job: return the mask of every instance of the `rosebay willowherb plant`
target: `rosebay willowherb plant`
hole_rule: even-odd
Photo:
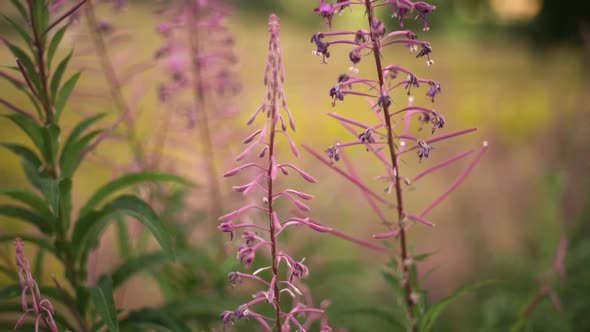
[[[262,197],[260,201],[244,206],[221,217],[220,231],[229,233],[232,241],[236,232],[243,228],[242,238],[245,243],[238,248],[238,258],[247,270],[253,267],[255,257],[265,251],[269,253],[271,262],[269,266],[260,267],[252,273],[230,272],[228,277],[231,284],[236,285],[246,280],[254,282],[262,286],[263,290],[253,294],[253,299],[231,311],[224,311],[221,316],[226,327],[234,325],[236,319],[250,318],[259,322],[265,330],[290,331],[293,326],[299,331],[307,331],[314,320],[320,320],[320,331],[331,331],[322,308],[314,308],[309,305],[310,297],[305,297],[299,286],[300,280],[308,275],[309,271],[304,263],[305,259],[296,260],[282,250],[278,238],[289,226],[306,226],[316,231],[327,232],[329,228],[310,222],[309,218],[292,217],[281,218],[276,208],[276,200],[286,200],[292,202],[298,210],[305,211],[311,209],[302,201],[311,199],[312,195],[289,188],[280,189],[279,175],[287,176],[293,172],[299,175],[308,182],[316,183],[314,178],[293,164],[279,162],[277,144],[279,140],[286,139],[293,155],[300,156],[297,148],[288,132],[289,128],[294,131],[295,125],[291,112],[287,107],[286,98],[283,86],[285,77],[282,53],[279,41],[280,24],[277,16],[273,14],[269,17],[268,30],[269,34],[268,53],[264,77],[266,92],[261,106],[252,114],[247,123],[252,125],[259,116],[267,117],[263,126],[244,139],[243,144],[250,144],[237,158],[238,162],[244,160],[252,150],[258,149],[258,157],[266,162],[255,161],[246,163],[225,173],[224,177],[230,177],[243,172],[254,172],[254,177],[249,183],[232,187],[236,191],[255,197]],[[252,210],[262,212],[261,222],[253,221],[245,221],[245,215]],[[272,316],[265,315],[255,305],[268,302],[272,308]],[[290,297],[280,297],[283,293]]]
[[[390,229],[386,232],[374,235],[375,239],[399,238],[399,255],[390,264],[395,270],[386,277],[398,297],[400,311],[386,313],[399,328],[414,331],[426,331],[432,329],[433,323],[444,306],[450,301],[444,300],[433,306],[428,306],[425,292],[420,286],[417,274],[416,264],[423,256],[410,254],[409,247],[408,231],[416,222],[432,228],[434,224],[426,218],[428,213],[449,195],[465,178],[485,152],[487,142],[448,189],[438,196],[419,213],[411,213],[405,209],[404,199],[409,189],[416,186],[416,182],[424,176],[474,152],[469,150],[433,165],[413,176],[401,170],[402,157],[415,150],[422,166],[434,151],[434,143],[471,132],[476,129],[462,130],[425,138],[413,134],[411,123],[416,119],[421,125],[429,125],[431,135],[446,125],[442,114],[430,108],[413,105],[412,89],[427,86],[426,95],[433,102],[441,90],[440,84],[434,80],[420,78],[411,71],[398,64],[390,64],[385,50],[389,46],[402,45],[417,53],[416,58],[426,58],[426,63],[429,67],[435,62],[429,57],[433,50],[428,42],[418,39],[417,34],[409,30],[387,31],[385,23],[378,16],[379,8],[387,8],[389,15],[398,18],[401,27],[408,16],[415,14],[422,22],[423,31],[429,31],[427,15],[434,11],[436,7],[425,3],[406,0],[392,0],[338,1],[331,3],[321,0],[315,11],[327,20],[328,26],[331,27],[334,14],[341,13],[347,7],[358,7],[366,13],[367,27],[355,30],[318,32],[312,36],[311,41],[315,46],[313,53],[321,58],[320,63],[327,63],[328,58],[340,53],[334,47],[342,45],[352,47],[347,56],[352,64],[348,72],[338,76],[337,82],[329,91],[333,106],[348,97],[359,96],[367,98],[369,110],[375,114],[377,123],[371,124],[334,113],[328,113],[355,136],[354,140],[335,144],[325,151],[326,157],[309,146],[303,146],[319,160],[331,167],[360,190],[381,222]],[[393,200],[373,189],[373,185],[359,178],[353,165],[346,157],[343,150],[359,146],[375,156],[384,169],[379,179],[385,182],[385,194],[394,194]],[[394,106],[400,102],[395,99],[394,92],[405,88],[408,96],[408,105],[394,110]],[[358,66],[361,61],[370,61],[375,68],[365,76],[360,76]],[[345,163],[345,171],[337,164],[342,158]]]
[[[0,205],[0,217],[27,223],[35,229],[34,235],[20,234],[2,234],[1,241],[5,242],[17,238],[36,246],[37,252],[34,267],[30,269],[25,259],[21,240],[16,240],[17,273],[9,266],[3,266],[1,270],[14,284],[2,290],[3,313],[14,314],[21,310],[27,313],[31,311],[36,315],[34,329],[39,330],[41,321],[52,331],[74,330],[79,331],[97,330],[105,327],[112,331],[119,331],[119,323],[113,297],[114,290],[141,268],[127,266],[101,276],[97,281],[89,280],[89,256],[98,245],[108,224],[121,216],[130,216],[142,223],[154,236],[170,258],[172,253],[172,241],[163,223],[147,202],[137,196],[118,193],[140,182],[157,181],[187,182],[179,177],[161,173],[144,173],[126,174],[100,187],[85,202],[79,202],[75,191],[74,180],[80,165],[103,133],[103,129],[89,130],[103,115],[94,115],[84,118],[74,126],[67,137],[62,136],[62,114],[81,73],[67,73],[73,52],[60,59],[60,46],[73,16],[87,1],[81,0],[51,19],[57,8],[44,0],[11,1],[17,10],[17,18],[23,25],[10,18],[5,17],[17,34],[18,42],[2,41],[16,59],[16,66],[7,66],[17,74],[0,71],[0,76],[9,82],[29,99],[29,103],[18,106],[0,96],[0,101],[11,113],[3,116],[19,128],[32,144],[2,143],[0,145],[20,158],[24,173],[29,183],[29,187],[0,188],[0,197],[10,199],[9,203]],[[54,287],[41,284],[44,267],[44,259],[51,255],[60,264],[63,275],[53,276]],[[26,297],[22,296],[22,307],[10,305],[20,292],[31,293],[32,306],[28,307]],[[150,319],[143,316],[135,316],[128,319],[129,326],[138,325]],[[2,316],[0,322],[3,327],[15,323],[6,321],[11,316]],[[32,330],[23,317],[16,325]],[[40,294],[47,296],[58,311],[54,310],[47,299],[41,299]],[[63,2],[50,2],[55,5]]]
[[[186,167],[177,167],[178,161],[168,163],[180,172],[186,172],[185,176],[203,185],[192,200],[192,205],[200,205],[207,213],[208,226],[214,229],[217,224],[215,218],[221,214],[223,205],[223,191],[219,184],[218,173],[218,163],[226,163],[229,158],[222,158],[236,130],[227,125],[238,109],[233,99],[240,89],[240,84],[237,79],[236,66],[238,58],[234,50],[235,41],[232,32],[227,26],[227,17],[233,12],[228,5],[216,0],[197,1],[193,0],[176,0],[165,2],[166,6],[157,10],[156,17],[160,20],[157,30],[164,44],[156,51],[154,57],[160,64],[166,80],[161,82],[158,88],[159,100],[165,107],[161,126],[158,130],[156,145],[171,155],[192,155],[196,149],[201,152]],[[210,198],[203,201],[203,196]],[[199,168],[202,172],[194,172]]]

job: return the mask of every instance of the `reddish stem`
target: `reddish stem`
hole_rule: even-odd
[[[398,164],[394,141],[394,135],[389,110],[386,103],[382,103],[383,113],[387,131],[387,142],[389,149],[393,172],[397,204],[397,209],[398,221],[400,229],[400,244],[401,254],[400,258],[403,274],[402,281],[405,291],[405,300],[407,307],[407,311],[412,331],[419,331],[414,317],[414,302],[412,299],[413,288],[409,280],[409,267],[406,263],[409,259],[407,246],[406,233],[402,223],[404,215],[402,196],[402,190],[400,180]],[[379,38],[371,31],[370,35],[372,42],[374,59],[380,87],[385,87],[385,82],[383,75],[383,68],[381,62],[379,46],[380,44]],[[371,0],[365,0],[366,11],[369,27],[371,27],[374,16]]]

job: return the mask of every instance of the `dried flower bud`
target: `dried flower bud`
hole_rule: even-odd
[[[430,97],[433,103],[436,95],[441,93],[441,87],[439,83],[434,81],[429,81],[430,89],[427,91],[426,96]]]
[[[325,151],[325,152],[330,160],[331,162],[340,160],[340,156],[338,144],[335,145],[330,147]]]
[[[433,148],[426,143],[425,141],[419,140],[418,141],[418,155],[420,163],[422,159],[423,158],[428,158],[430,153],[430,152]]]
[[[230,234],[230,240],[234,240],[233,239],[235,235],[234,230],[235,232],[234,224],[230,221],[222,223],[217,227],[219,231],[225,232],[229,232]]]
[[[433,12],[436,8],[436,6],[430,5],[424,2],[416,2],[415,4],[414,2],[414,7],[418,13],[419,13],[417,17],[419,17],[423,22],[423,30],[428,32],[429,28],[427,20],[426,15]]]
[[[237,256],[241,263],[243,264],[246,269],[250,268],[253,262],[253,260],[255,256],[255,252],[251,247],[247,246],[240,246],[238,250],[238,254]]]
[[[230,282],[232,286],[235,286],[237,284],[242,282],[241,272],[231,272],[229,273],[228,274],[228,279]]]

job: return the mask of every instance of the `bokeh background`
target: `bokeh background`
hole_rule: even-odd
[[[478,132],[436,146],[432,156],[419,164],[410,159],[402,165],[410,175],[458,152],[489,142],[488,152],[462,186],[428,216],[437,226],[433,228],[414,227],[410,233],[411,249],[417,253],[434,252],[421,267],[422,272],[435,269],[424,282],[433,300],[444,297],[460,286],[477,281],[496,280],[494,284],[456,301],[441,318],[440,331],[507,331],[541,287],[551,270],[556,250],[562,235],[568,238],[565,278],[552,281],[562,303],[562,311],[555,310],[548,299],[543,300],[531,317],[530,331],[590,331],[590,231],[589,222],[590,202],[588,142],[590,138],[590,2],[549,0],[459,0],[431,2],[438,8],[431,18],[431,31],[421,32],[418,20],[406,23],[433,46],[435,64],[430,68],[402,47],[385,51],[384,58],[441,83],[443,92],[433,106],[446,117],[445,131],[477,126]],[[349,98],[332,109],[328,90],[348,67],[348,49],[333,47],[329,64],[320,64],[309,41],[311,34],[328,29],[324,21],[312,11],[318,1],[300,0],[230,1],[234,9],[228,21],[235,38],[242,89],[233,103],[239,113],[224,120],[229,131],[223,135],[226,146],[215,151],[220,171],[232,168],[239,143],[248,132],[243,123],[264,97],[262,78],[266,58],[267,16],[274,12],[281,16],[281,36],[286,74],[285,90],[298,127],[295,140],[323,150],[336,142],[354,138],[325,113],[333,111],[352,118],[371,119],[370,109],[362,99]],[[387,331],[386,325],[374,315],[353,314],[355,307],[386,308],[394,302],[381,274],[387,257],[331,236],[302,231],[289,236],[286,246],[307,258],[311,271],[308,283],[317,299],[328,298],[333,304],[328,310],[333,325],[355,331]],[[107,6],[99,7],[99,18],[125,37],[123,42],[111,45],[117,68],[142,68],[125,89],[125,97],[136,109],[137,141],[148,141],[157,134],[157,114],[170,113],[181,122],[187,118],[178,109],[166,109],[156,98],[164,67],[152,57],[163,42],[155,30],[160,18],[152,14],[157,5],[147,1],[132,1],[120,12]],[[292,184],[317,196],[311,203],[313,219],[366,240],[383,229],[359,192],[330,169],[305,152],[297,163],[321,181],[318,185]],[[66,111],[69,120],[104,111],[114,120],[113,101],[101,94],[107,89],[101,72],[93,69],[97,63],[80,23],[69,36],[69,47],[76,48],[75,67],[84,69],[80,86]],[[108,140],[78,174],[76,182],[79,203],[103,182],[126,169],[119,166],[134,159],[130,147],[115,140]],[[449,186],[465,166],[465,160],[423,180],[407,197],[409,209],[417,211]],[[126,309],[161,303],[162,294],[150,278],[137,277],[116,296],[117,304]],[[198,182],[204,178],[200,168],[198,133],[184,135],[183,152],[165,156],[178,172]],[[0,154],[0,183],[4,186],[24,185],[25,181],[17,159],[3,150]],[[113,230],[109,230],[96,255],[96,273],[112,269],[121,260],[114,246]],[[362,147],[348,153],[366,182],[378,187],[379,164],[370,159]],[[333,29],[357,29],[365,26],[363,12],[346,10],[341,17],[335,17]],[[236,180],[220,178],[228,210],[241,204],[243,197],[229,193]],[[25,141],[7,121],[0,120],[0,141]],[[23,226],[9,219],[0,219],[0,233],[13,233]],[[227,297],[227,307],[248,296],[234,288]],[[60,267],[48,260],[47,275],[60,275]],[[219,235],[197,232],[193,240],[203,242]],[[7,50],[1,47],[0,62],[4,65],[13,61]],[[430,99],[417,91],[415,103],[430,106]],[[13,14],[8,2],[1,2],[0,11],[9,16]],[[2,81],[0,93],[10,96],[16,93]],[[10,38],[12,33],[6,25],[0,25],[1,37]],[[361,74],[371,74],[371,67],[361,63]],[[9,257],[12,250],[9,244],[0,249]],[[229,260],[233,254],[234,245],[227,244]],[[397,28],[395,20],[388,20],[388,29]],[[247,323],[236,330],[248,330]],[[406,103],[394,100],[394,106]]]

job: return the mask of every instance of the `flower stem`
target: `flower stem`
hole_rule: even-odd
[[[402,191],[399,173],[398,160],[396,153],[394,141],[394,136],[391,122],[389,108],[387,104],[383,102],[382,106],[387,132],[387,144],[389,149],[393,172],[397,204],[398,221],[400,230],[400,247],[401,253],[400,257],[403,275],[402,282],[405,292],[405,299],[408,315],[410,322],[411,330],[415,332],[418,331],[414,315],[414,302],[411,296],[413,292],[409,277],[409,267],[406,263],[409,257],[407,246],[406,233],[403,224],[403,218],[404,214],[402,196]],[[379,38],[371,29],[370,37],[372,41],[373,52],[380,88],[385,85],[379,47],[380,43]],[[369,27],[371,27],[374,15],[371,0],[365,0],[365,3]]]
[[[276,130],[275,129],[278,120],[277,113],[278,105],[276,105],[278,97],[276,89],[272,89],[273,97],[271,107],[272,112],[271,119],[271,128],[269,142],[268,164],[267,183],[267,197],[269,206],[268,211],[271,247],[272,263],[272,269],[273,277],[275,281],[273,290],[274,294],[274,304],[276,315],[277,332],[281,332],[281,321],[280,296],[278,284],[278,270],[277,247],[276,232],[274,219],[273,196],[273,180],[272,175],[274,166],[274,146]],[[275,81],[279,79],[276,76]],[[276,72],[272,74],[276,75]]]
[[[215,159],[215,151],[213,145],[209,118],[206,109],[206,98],[203,78],[201,75],[202,68],[198,58],[201,53],[199,42],[199,29],[196,17],[199,12],[199,4],[195,1],[192,8],[190,29],[187,31],[188,41],[191,53],[191,64],[192,68],[193,84],[194,111],[197,117],[197,122],[201,136],[202,150],[202,157],[206,163],[206,170],[210,203],[210,214],[209,218],[211,227],[216,228],[216,217],[222,214],[221,193]]]
[[[100,62],[101,67],[106,79],[113,102],[120,115],[125,122],[126,130],[126,135],[133,151],[135,163],[140,166],[144,166],[145,161],[143,148],[140,143],[135,132],[135,127],[130,114],[131,111],[123,95],[121,83],[115,71],[107,48],[105,42],[97,28],[98,24],[92,0],[87,0],[84,12],[86,19],[89,32]]]

